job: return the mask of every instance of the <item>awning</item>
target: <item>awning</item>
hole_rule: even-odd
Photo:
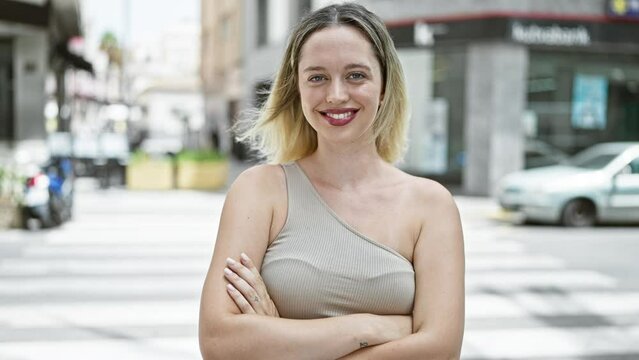
[[[49,27],[50,2],[48,1],[41,5],[19,1],[7,0],[0,0],[0,20],[12,23],[17,23],[45,28]]]
[[[80,55],[74,53],[69,50],[69,43],[72,38],[82,36],[81,19],[81,14],[79,8],[78,0],[49,0],[50,8],[50,26],[51,52],[52,60],[64,68],[71,67],[80,70],[84,70],[94,75],[93,65]]]
[[[93,66],[90,62],[83,57],[79,55],[73,53],[69,51],[68,45],[68,41],[63,41],[57,43],[53,48],[53,56],[57,56],[62,59],[65,64],[79,70],[83,70],[88,72],[94,75],[94,71]]]

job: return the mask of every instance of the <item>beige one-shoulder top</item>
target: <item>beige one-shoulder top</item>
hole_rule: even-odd
[[[415,276],[412,263],[393,249],[368,238],[358,232],[343,221],[328,207],[301,168],[295,163],[282,165],[286,176],[288,196],[288,215],[282,230],[266,251],[260,271],[269,292],[282,318],[307,319],[329,317],[357,313],[407,315],[412,312],[415,289]]]

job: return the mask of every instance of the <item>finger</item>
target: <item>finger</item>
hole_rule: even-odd
[[[226,261],[227,263],[227,267],[234,271],[234,272],[248,283],[252,288],[256,289],[258,283],[258,279],[256,279],[255,274],[241,263],[234,260],[228,257]]]
[[[250,258],[245,253],[241,253],[240,258],[241,263],[252,273],[254,279],[253,286],[261,297],[265,298],[269,298],[269,294],[263,279],[259,271]]]
[[[265,312],[261,306],[261,299],[259,295],[255,289],[242,278],[230,269],[225,267],[224,272],[225,278],[233,285],[235,289],[239,291],[246,301],[247,300],[256,312],[261,313]]]
[[[259,272],[250,258],[243,252],[240,256],[240,262],[233,261],[233,259],[227,259],[227,262],[230,268],[250,285],[252,289],[248,293],[243,292],[246,297],[258,313],[265,315],[269,315],[278,314],[277,310],[273,311],[274,306],[271,301],[265,284]],[[244,288],[239,285],[238,288],[242,292]]]
[[[257,268],[249,257],[244,253],[240,253],[240,261],[242,265],[252,273],[253,283],[253,289],[258,293],[257,297],[252,297],[253,301],[251,302],[257,313],[263,315],[279,317],[279,312],[270,297],[266,288],[266,286]],[[243,268],[234,263],[236,269],[240,269]]]
[[[227,284],[227,292],[243,314],[255,314],[256,312],[250,304],[242,294],[231,284]]]
[[[249,270],[250,270],[253,275],[258,279],[261,280],[261,276],[259,272],[251,259],[245,253],[241,253],[240,258],[241,263]]]

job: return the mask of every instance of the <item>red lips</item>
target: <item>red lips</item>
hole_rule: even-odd
[[[319,111],[326,121],[333,126],[342,126],[346,125],[352,121],[355,117],[359,109],[351,108],[345,108],[341,109],[328,109],[323,111]]]

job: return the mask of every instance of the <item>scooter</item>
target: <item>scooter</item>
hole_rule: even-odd
[[[50,200],[49,200],[52,218],[55,225],[59,225],[71,219],[73,208],[73,185],[74,181],[73,166],[71,160],[67,158],[59,158],[53,160],[46,169],[50,181],[49,188]]]
[[[60,159],[53,159],[33,175],[27,178],[25,185],[22,210],[23,227],[32,230],[36,230],[42,228],[47,228],[59,225],[72,218],[73,200],[73,173],[71,161],[65,158]]]
[[[53,221],[49,205],[50,198],[49,189],[50,182],[48,176],[42,172],[38,172],[32,176],[28,177],[25,184],[24,194],[22,204],[22,222],[24,227],[30,230],[36,230],[40,228],[44,228],[53,226]]]

